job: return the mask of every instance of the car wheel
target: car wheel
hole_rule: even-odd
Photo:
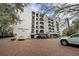
[[[60,41],[61,45],[67,46],[68,45],[68,41],[66,40],[62,40]]]

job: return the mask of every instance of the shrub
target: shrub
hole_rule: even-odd
[[[17,39],[15,38],[11,38],[11,41],[15,41]]]
[[[60,37],[60,35],[58,34],[54,34],[53,37],[56,38]]]
[[[26,39],[18,39],[18,41],[24,41]]]
[[[76,32],[76,29],[70,28],[68,28],[64,30],[63,33],[64,36],[69,36]]]

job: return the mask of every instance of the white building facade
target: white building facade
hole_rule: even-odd
[[[21,21],[20,23],[17,23],[17,25],[14,25],[14,33],[17,39],[22,39],[31,38],[35,38],[35,35],[38,34],[50,34],[48,35],[53,34],[59,34],[59,25],[58,21],[54,20],[51,16],[51,18],[47,16],[44,16],[43,18],[43,16],[40,12],[36,11],[33,10],[25,7],[23,12],[19,13],[21,12],[18,13],[20,17]]]

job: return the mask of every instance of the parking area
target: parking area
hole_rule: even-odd
[[[0,55],[3,56],[79,56],[79,46],[75,46],[71,45],[67,46],[62,46],[59,41],[61,40],[55,38],[51,38],[49,39],[27,39],[23,41],[12,41],[9,39],[0,39]]]

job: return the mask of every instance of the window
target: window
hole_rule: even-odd
[[[32,15],[35,15],[35,12],[32,11]]]
[[[52,19],[51,21],[53,21]]]
[[[59,24],[56,20],[56,24],[57,30],[59,33]]]
[[[40,24],[44,25],[43,21],[42,23],[41,21]]]
[[[59,24],[57,21],[56,23],[57,27]]]
[[[38,22],[36,22],[36,25],[38,25]]]
[[[49,32],[51,32],[50,30]]]
[[[50,25],[53,27],[54,27],[54,25]]]
[[[36,17],[38,17],[38,13],[37,12]]]
[[[48,23],[51,23],[49,20]]]
[[[35,27],[38,29],[38,26]]]
[[[40,18],[40,21],[43,21],[43,18]]]
[[[54,28],[50,28],[53,30],[54,30]]]
[[[32,33],[34,33],[34,29],[32,29]]]
[[[32,28],[34,28],[34,25],[32,25]]]
[[[51,30],[51,28],[48,29]]]
[[[51,26],[51,24],[47,25],[50,26]]]
[[[43,17],[43,14],[40,14],[40,17]]]
[[[36,30],[36,33],[38,33],[38,30]]]
[[[32,22],[33,25],[35,23],[33,19]]]
[[[79,34],[74,34],[72,35],[70,36],[72,37],[79,37]]]
[[[40,33],[44,33],[44,30],[40,30]]]
[[[53,21],[52,24],[54,24]]]
[[[38,18],[35,19],[38,20]]]
[[[47,19],[50,20],[50,18]]]
[[[44,29],[44,26],[40,26],[41,29]]]

